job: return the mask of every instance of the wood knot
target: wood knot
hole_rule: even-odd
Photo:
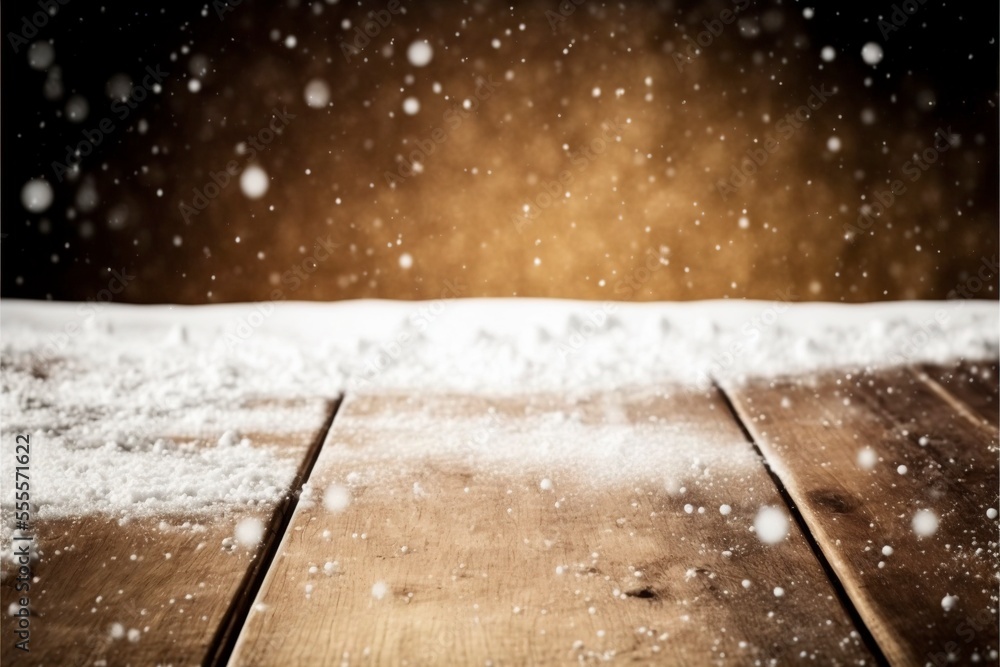
[[[817,505],[824,510],[837,514],[847,514],[851,513],[857,509],[859,504],[853,497],[848,494],[838,491],[830,489],[819,489],[808,492],[808,496],[811,502]]]
[[[646,599],[659,599],[658,593],[650,587],[641,588],[625,591],[625,596]]]

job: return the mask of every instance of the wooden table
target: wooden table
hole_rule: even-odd
[[[568,396],[359,393],[317,411],[313,430],[254,441],[280,442],[301,464],[283,504],[228,512],[194,526],[174,516],[126,523],[95,516],[40,524],[30,654],[11,649],[15,619],[4,614],[3,664],[144,665],[487,665],[625,663],[650,664],[996,664],[998,647],[998,364],[961,363],[951,367],[913,367],[725,383],[705,389],[678,386],[644,387]],[[224,546],[236,523],[250,513],[266,522],[268,533],[256,548]],[[754,527],[763,507],[788,520],[775,541]],[[15,598],[13,573],[7,566],[2,587],[4,610]]]

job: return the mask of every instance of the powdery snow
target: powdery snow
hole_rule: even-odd
[[[323,456],[324,466],[336,468],[337,475],[322,482],[347,486],[353,495],[367,487],[403,488],[401,480],[413,480],[413,500],[436,494],[433,478],[427,478],[428,463],[485,477],[508,478],[512,474],[536,480],[538,491],[561,493],[560,481],[568,480],[588,486],[603,487],[614,484],[652,485],[677,498],[679,508],[684,507],[686,491],[713,485],[742,487],[750,474],[759,470],[759,460],[738,430],[690,420],[682,414],[662,416],[664,388],[630,388],[626,406],[620,393],[591,394],[580,398],[558,394],[536,394],[514,397],[487,397],[452,394],[433,398],[388,392],[355,394],[347,399]],[[691,506],[686,511],[703,515],[706,508]]]
[[[5,300],[2,304],[2,409],[6,433],[30,433],[40,455],[32,457],[32,478],[60,482],[32,485],[38,518],[95,513],[128,516],[183,515],[278,501],[297,465],[268,442],[254,442],[253,433],[292,434],[305,432],[322,422],[322,405],[291,407],[258,399],[335,397],[343,392],[451,392],[464,395],[499,395],[550,392],[569,397],[624,387],[660,388],[676,383],[706,386],[710,377],[733,382],[744,376],[801,373],[840,366],[879,365],[996,357],[999,336],[996,304],[983,302],[892,303],[857,306],[734,301],[632,304],[521,299],[445,300],[430,302],[273,303],[187,307],[48,303]],[[487,466],[510,465],[529,447],[540,479],[554,474],[546,462],[575,460],[588,469],[643,470],[650,462],[636,453],[646,437],[670,432],[657,465],[691,465],[684,451],[698,450],[696,437],[650,425],[648,433],[609,414],[598,424],[583,424],[578,415],[552,410],[507,423],[486,412],[454,417],[467,437],[441,443],[428,428],[420,447],[385,453],[406,461],[435,450]],[[705,454],[699,465],[741,467],[741,461],[715,461]],[[4,437],[4,466],[12,459],[13,437]],[[481,433],[500,435],[510,448],[501,450]],[[412,421],[382,427],[414,430]],[[8,491],[1,506],[8,512],[13,498]],[[600,443],[600,447],[580,448],[583,441]]]
[[[854,305],[734,301],[635,304],[533,299],[446,299],[427,302],[352,301],[326,304],[280,303],[198,306],[137,306],[48,303],[5,300],[2,305],[5,360],[22,353],[38,363],[66,362],[127,364],[147,374],[162,364],[164,372],[149,393],[191,395],[190,387],[172,380],[173,374],[195,372],[194,380],[208,383],[198,395],[225,398],[267,392],[271,395],[335,395],[345,388],[386,387],[496,393],[652,384],[664,381],[705,382],[708,377],[736,379],[743,375],[771,375],[805,372],[844,366],[896,364],[996,358],[1000,333],[997,303],[972,301],[912,302]]]

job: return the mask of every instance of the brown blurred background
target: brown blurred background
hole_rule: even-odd
[[[236,5],[194,3],[100,8],[69,2],[25,43],[48,42],[55,55],[46,66],[46,47],[4,47],[3,296],[92,300],[120,273],[125,284],[115,301],[200,303],[267,299],[436,298],[443,295],[655,300],[738,298],[851,301],[944,297],[997,256],[997,4],[899,2],[866,4],[731,1],[622,3],[396,2],[242,2]],[[65,175],[56,166],[104,120],[115,126]],[[3,7],[7,27],[15,32],[37,4],[16,1]],[[167,74],[138,100],[147,66]],[[984,287],[968,296],[997,298],[993,268]],[[47,192],[32,179],[49,182],[53,201],[41,211]],[[367,44],[357,36],[364,26],[374,35]]]

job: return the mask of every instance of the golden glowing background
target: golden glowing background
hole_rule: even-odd
[[[130,131],[104,166],[86,165],[76,183],[94,182],[101,203],[88,217],[95,230],[73,248],[88,260],[64,264],[66,297],[87,298],[106,283],[106,266],[135,273],[120,301],[191,303],[267,299],[278,289],[288,299],[435,298],[450,288],[466,296],[522,296],[656,300],[735,297],[849,301],[944,297],[997,252],[996,44],[952,34],[937,55],[961,78],[970,53],[993,78],[959,99],[906,59],[917,58],[904,31],[931,40],[916,18],[888,40],[881,39],[873,14],[842,39],[832,63],[821,58],[825,27],[838,6],[817,4],[813,18],[805,18],[801,3],[753,3],[697,53],[690,44],[720,12],[749,3],[607,3],[585,0],[558,21],[558,3],[412,2],[347,62],[341,41],[389,2],[266,5],[246,1],[218,19],[212,6],[178,40],[162,94],[141,113],[149,129]],[[235,178],[195,216],[181,211],[232,160],[247,164],[237,146],[273,122],[273,108],[295,117],[274,121],[280,132],[252,161],[268,174],[267,193],[252,201]],[[907,188],[864,234],[845,234],[863,204],[898,178]],[[746,183],[724,198],[716,185],[771,135],[779,143]],[[911,157],[933,146],[938,128],[951,128],[953,142],[913,181]],[[780,119],[808,102],[813,87],[836,92],[786,136]],[[305,88],[315,78],[329,86],[329,106],[315,109],[306,103]],[[431,63],[417,68],[407,60],[407,47],[420,39],[434,47]],[[886,58],[875,68],[863,61],[860,48],[868,41],[882,42]],[[416,114],[403,111],[410,96],[420,103]],[[317,270],[292,280],[295,266],[313,268]],[[997,298],[992,284],[973,296]],[[413,174],[390,184],[386,172]],[[328,258],[317,242],[337,243]],[[532,216],[517,224],[526,204]]]

